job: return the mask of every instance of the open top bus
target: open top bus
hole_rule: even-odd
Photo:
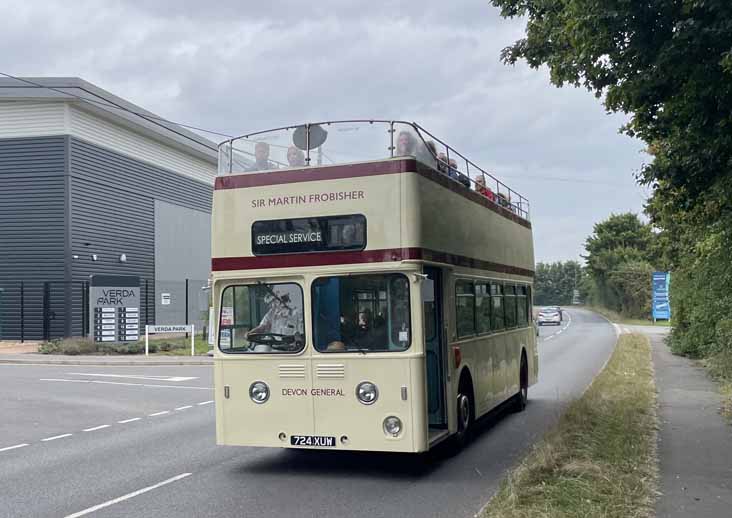
[[[528,201],[417,124],[397,121],[356,120],[310,123],[246,135],[220,144],[219,174],[214,189],[212,268],[217,344],[214,356],[217,442],[224,445],[413,452],[424,452],[450,436],[462,443],[475,420],[505,402],[522,411],[538,374],[538,356],[532,319],[533,245]]]

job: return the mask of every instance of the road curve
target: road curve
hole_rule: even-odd
[[[566,403],[580,394],[607,361],[616,341],[614,329],[606,320],[585,310],[567,310],[563,326],[540,328],[540,383],[530,389],[530,402],[526,412],[484,420],[474,441],[459,455],[452,457],[440,451],[424,456],[215,447],[213,405],[198,406],[211,395],[203,390],[151,388],[120,384],[95,385],[91,402],[80,395],[90,387],[83,383],[55,382],[53,395],[55,412],[77,408],[59,422],[39,418],[30,440],[23,436],[25,427],[0,425],[0,432],[7,432],[7,440],[0,437],[0,516],[65,516],[88,511],[89,516],[179,517],[183,516],[240,517],[380,517],[473,516],[497,488],[505,473],[557,419]],[[56,379],[69,368],[16,366],[0,372],[36,379]],[[210,384],[210,368],[164,367],[164,372],[173,375],[198,375],[201,387]],[[140,404],[133,398],[144,398],[143,419],[122,424]],[[76,425],[72,435],[41,444],[40,436],[62,435]],[[21,420],[22,405],[12,406],[12,421]],[[1,451],[15,441],[29,446]],[[0,402],[0,410],[8,417],[4,403]],[[111,423],[109,428],[94,427]]]

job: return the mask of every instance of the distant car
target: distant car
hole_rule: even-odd
[[[541,310],[538,315],[537,320],[537,325],[541,326],[546,324],[561,325],[562,320],[560,312],[555,309],[546,308]]]
[[[561,321],[563,321],[563,311],[561,307],[559,306],[549,306],[545,309],[556,311],[558,314],[559,312],[560,320]]]

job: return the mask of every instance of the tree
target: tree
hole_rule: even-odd
[[[585,246],[588,253],[586,257],[588,274],[591,279],[589,290],[591,303],[609,308],[628,316],[643,318],[648,317],[650,310],[650,279],[654,261],[654,235],[649,225],[642,223],[636,214],[626,213],[611,216],[606,220],[596,224],[592,235],[587,238]]]
[[[538,305],[570,305],[573,301],[574,290],[579,288],[582,282],[583,272],[582,268],[579,262],[575,261],[565,261],[567,262],[540,263],[536,264],[534,287],[534,303]]]
[[[732,239],[732,1],[720,0],[491,0],[504,17],[526,17],[526,36],[503,50],[502,59],[510,65],[524,58],[531,67],[548,66],[553,84],[584,86],[602,100],[609,111],[629,113],[630,121],[622,130],[645,141],[651,161],[643,167],[637,178],[655,190],[645,210],[660,233],[653,244],[654,256],[660,265],[674,271],[670,290],[673,315],[672,345],[677,351],[704,355],[724,346],[732,352],[731,281],[728,252]],[[597,262],[609,262],[618,258],[597,256]]]

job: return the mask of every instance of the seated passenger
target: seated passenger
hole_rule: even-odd
[[[276,165],[269,161],[270,147],[268,143],[260,141],[255,144],[255,163],[251,167],[246,170],[249,172],[254,172],[272,169],[276,169]]]
[[[288,162],[290,167],[302,167],[306,165],[304,152],[298,148],[294,146],[290,146],[287,152],[287,156]]]
[[[510,204],[508,199],[505,194],[499,192],[497,195],[497,201],[499,205],[505,208],[508,208]]]
[[[464,186],[469,189],[470,187],[470,180],[467,176],[463,174],[458,170],[456,161],[453,159],[449,159],[449,176],[454,179],[458,181]]]
[[[396,156],[415,156],[416,143],[413,135],[407,131],[401,131],[398,136],[396,150]]]
[[[353,337],[349,345],[358,349],[373,350],[384,350],[388,348],[388,340],[385,326],[378,327],[373,324],[370,310],[364,310],[358,314],[358,324]]]
[[[492,190],[486,186],[485,176],[481,173],[476,180],[476,192],[484,196],[490,200],[490,201],[495,202],[495,196]]]
[[[443,173],[447,173],[448,171],[448,163],[447,156],[443,153],[439,153],[437,156],[437,166],[439,171]]]
[[[435,143],[432,141],[423,142],[418,140],[417,156],[418,160],[432,167],[438,167],[437,158],[437,151]]]

